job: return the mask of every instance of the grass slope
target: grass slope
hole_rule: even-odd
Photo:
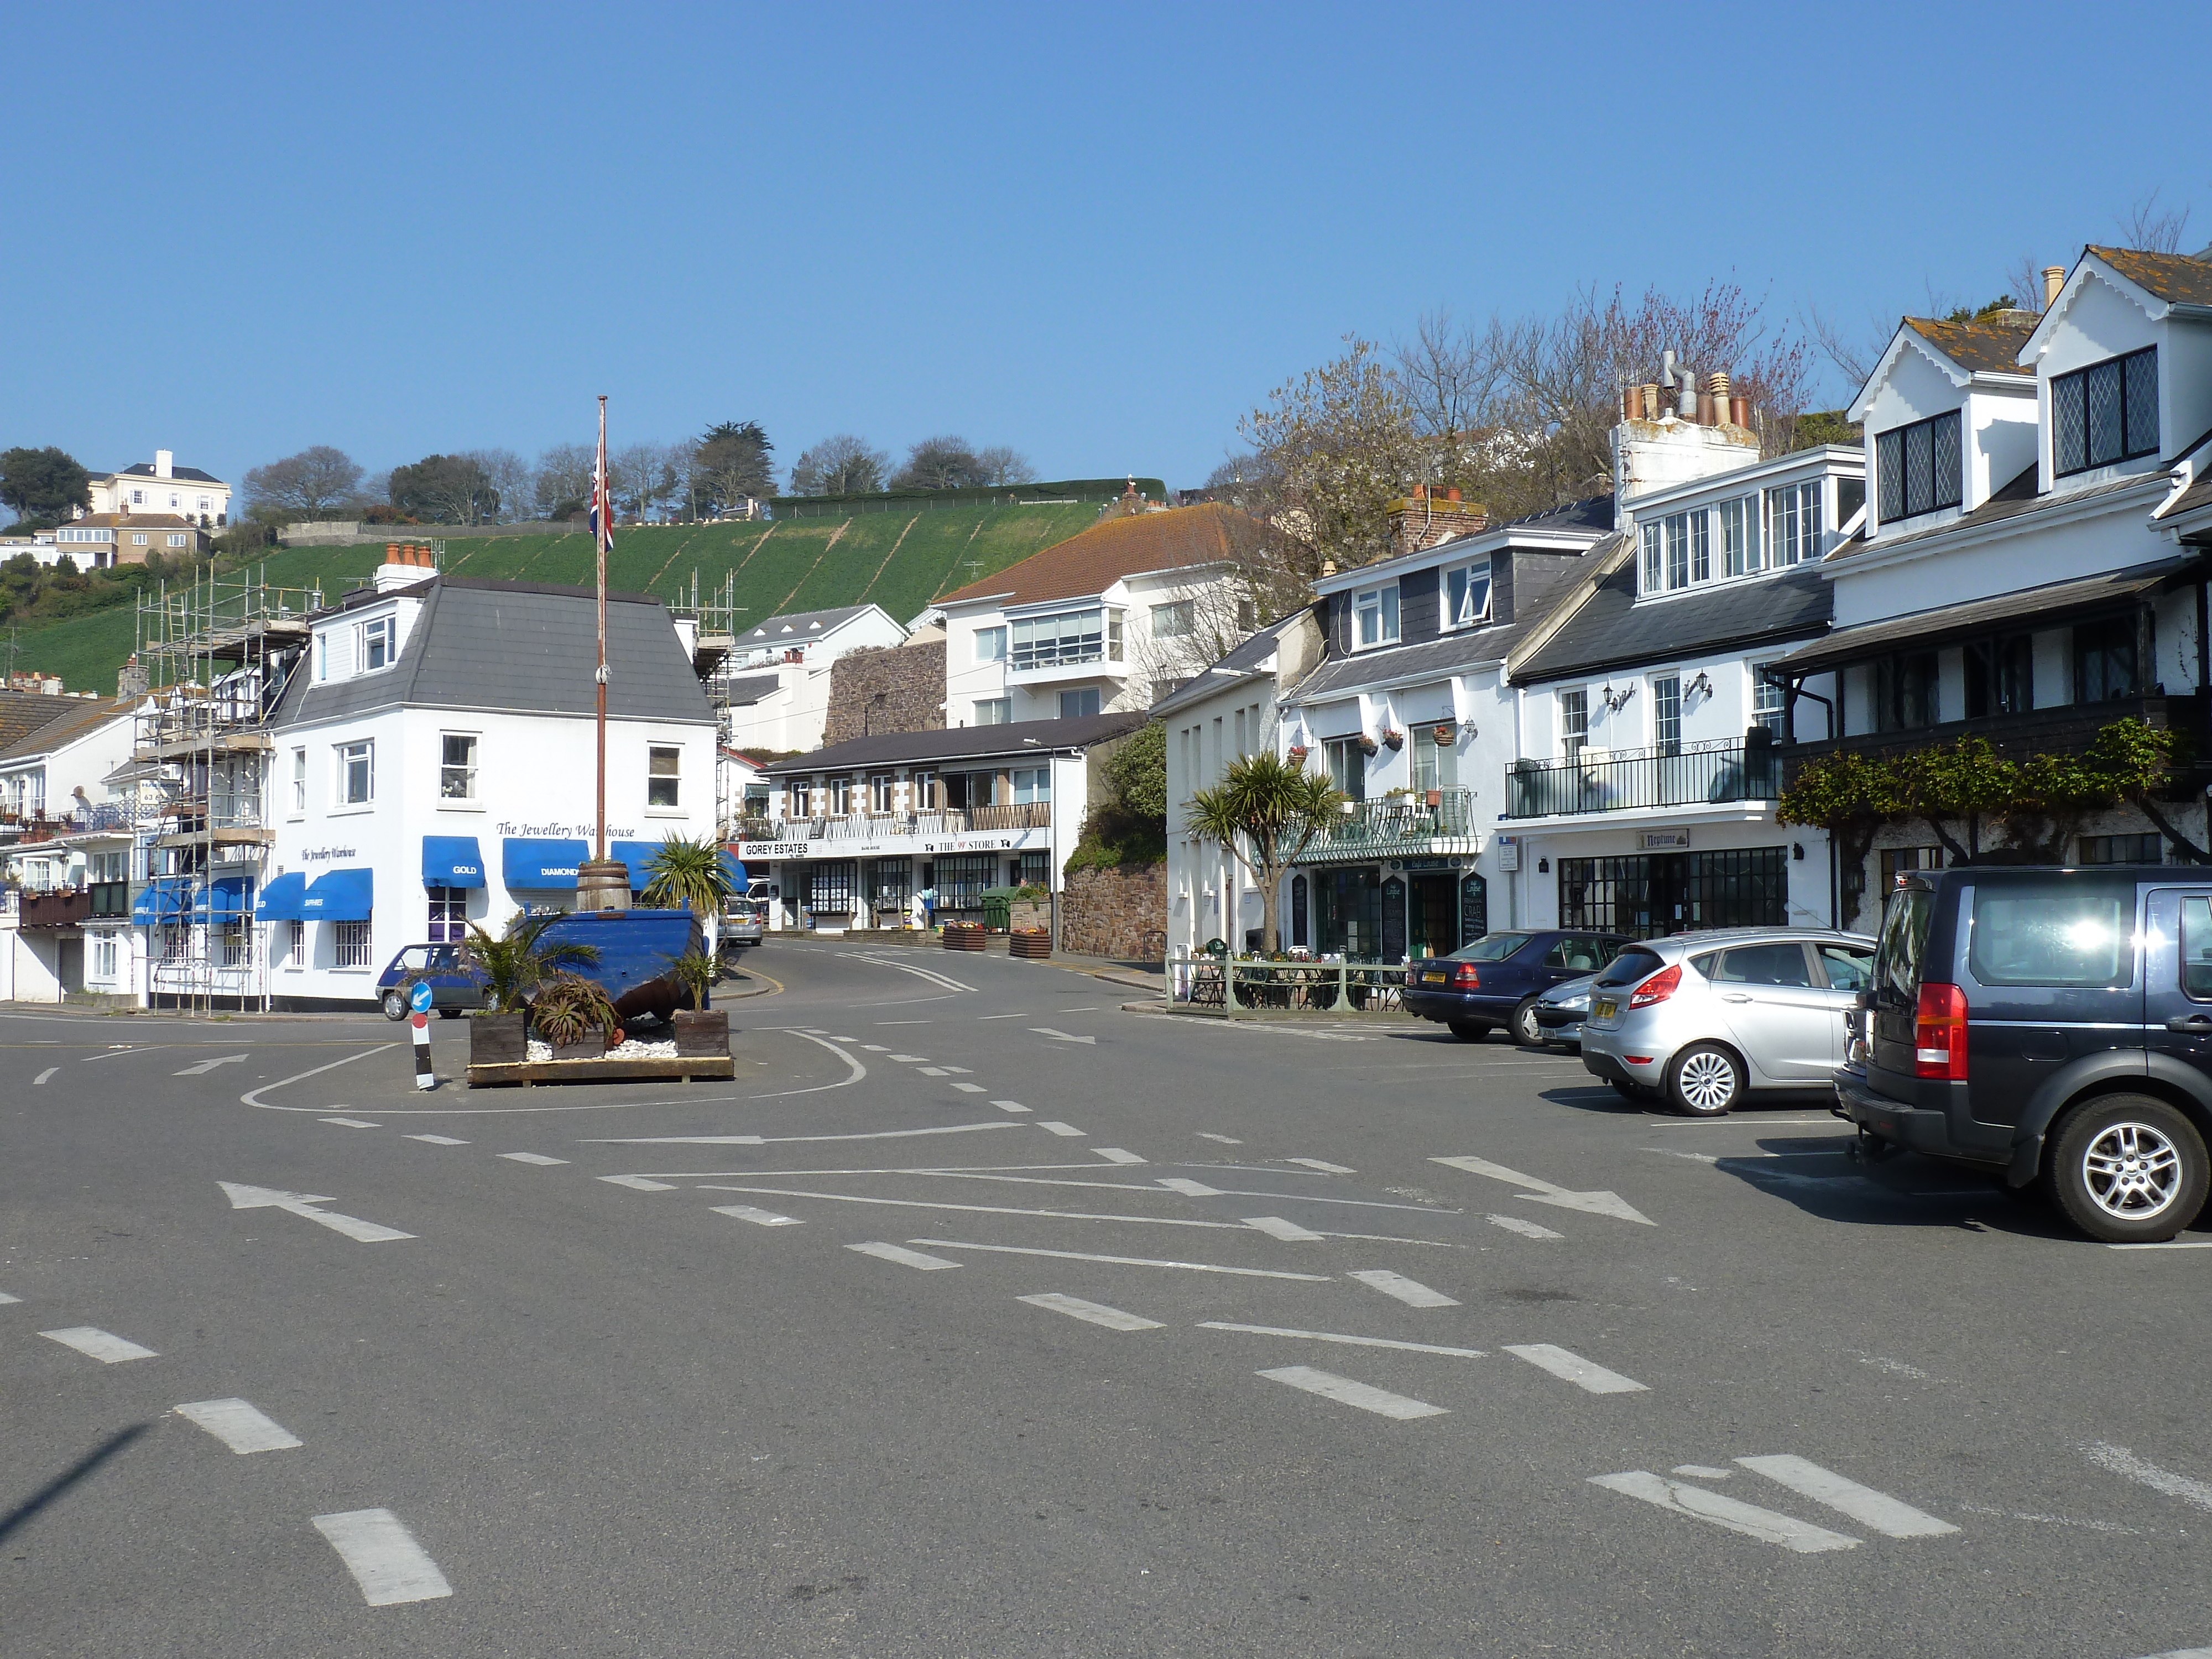
[[[734,570],[741,629],[780,613],[872,602],[904,623],[937,598],[1065,539],[1097,521],[1097,504],[980,507],[754,523],[637,527],[617,530],[609,569],[610,587],[676,600],[688,598],[695,568],[702,598],[718,597],[726,574]],[[18,665],[62,677],[70,690],[113,693],[116,673],[134,648],[133,609],[126,605],[22,633]],[[455,576],[585,585],[592,580],[592,547],[588,532],[457,538],[448,543],[445,571]],[[295,588],[319,584],[332,601],[383,562],[380,546],[280,550],[258,563],[268,583]]]

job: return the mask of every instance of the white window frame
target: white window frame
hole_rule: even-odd
[[[1012,723],[1012,699],[1006,696],[994,698],[977,699],[973,702],[973,723],[979,726]]]
[[[369,921],[338,921],[328,924],[332,929],[332,967],[338,969],[368,969],[373,965],[373,922]]]
[[[1071,714],[1066,706],[1068,699],[1074,698],[1080,702],[1087,698],[1097,698],[1099,704],[1098,713],[1105,712],[1108,699],[1102,687],[1091,686],[1063,689],[1058,693],[1055,717],[1061,719],[1093,717],[1091,712],[1080,709]]]
[[[869,809],[872,814],[879,816],[889,815],[894,811],[896,798],[896,779],[890,773],[872,774],[868,780]]]
[[[829,801],[828,812],[840,817],[849,815],[852,809],[852,781],[848,776],[838,775],[829,778],[827,787]]]
[[[911,775],[909,785],[912,810],[918,811],[939,810],[940,797],[938,775],[931,771],[917,771]]]
[[[1400,643],[1402,636],[1399,584],[1394,580],[1374,587],[1355,591],[1352,601],[1352,650],[1356,651],[1382,648]]]
[[[476,805],[479,799],[478,781],[480,768],[481,733],[469,731],[441,731],[438,781],[438,799],[441,807],[463,807]],[[457,764],[448,758],[448,744],[458,740],[467,744],[465,763]],[[447,787],[458,773],[463,784],[464,793],[450,793]]]
[[[307,809],[307,781],[308,772],[307,750],[303,747],[295,747],[292,751],[292,774],[290,781],[290,816],[295,818],[304,817]]]
[[[680,813],[682,810],[682,745],[678,744],[648,744],[647,769],[645,807],[649,814]],[[664,757],[672,757],[672,770],[660,770]],[[658,798],[665,790],[665,799]]]
[[[398,653],[396,617],[387,616],[365,621],[356,630],[356,655],[357,672],[366,673],[384,672],[397,665]],[[383,661],[372,662],[373,647],[380,645],[382,648]]]
[[[292,920],[286,924],[289,929],[288,943],[284,965],[293,969],[305,968],[307,962],[306,923],[303,920]]]
[[[1770,488],[1764,492],[1765,543],[1771,568],[1782,568],[1819,559],[1825,530],[1823,501],[1825,478],[1818,478],[1807,482]],[[1778,521],[1786,527],[1778,532]]]
[[[1587,687],[1559,688],[1555,693],[1559,715],[1561,752],[1563,757],[1571,758],[1589,745],[1589,692]]]
[[[355,739],[333,744],[336,769],[334,799],[339,810],[358,810],[374,805],[375,784],[374,738]],[[364,793],[357,798],[352,793],[352,766],[356,757],[364,763]]]
[[[1779,739],[1783,731],[1783,722],[1787,700],[1786,690],[1781,684],[1769,678],[1766,672],[1777,659],[1747,665],[1751,681],[1747,706],[1750,711],[1747,724],[1765,726]],[[1773,717],[1771,720],[1762,717],[1770,714]]]
[[[975,660],[978,662],[1006,660],[1008,633],[1006,625],[1001,624],[977,628],[975,631]]]
[[[1195,606],[1194,599],[1185,598],[1153,605],[1150,608],[1150,622],[1152,638],[1161,639],[1189,637],[1196,632]]]
[[[1679,671],[1653,676],[1650,682],[1652,716],[1651,748],[1656,753],[1680,754],[1682,742],[1682,678]],[[1668,706],[1671,703],[1673,735],[1667,735]],[[1671,687],[1671,696],[1662,695]]]
[[[1757,574],[1762,570],[1759,506],[1756,495],[1733,498],[1717,504],[1716,510],[1719,521],[1724,575],[1731,578]]]
[[[1439,577],[1439,591],[1443,604],[1443,628],[1446,630],[1479,626],[1491,620],[1495,574],[1493,562],[1488,555],[1481,558],[1444,568]],[[1479,593],[1475,576],[1480,572]]]
[[[1030,769],[1016,769],[1012,775],[1012,799],[1015,805],[1048,804],[1051,799],[1051,770],[1048,765]]]

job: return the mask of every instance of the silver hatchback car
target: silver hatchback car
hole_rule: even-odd
[[[1595,980],[1581,1036],[1583,1066],[1631,1099],[1663,1098],[1675,1111],[1695,1116],[1721,1116],[1759,1092],[1826,1091],[1846,1056],[1846,1015],[1869,981],[1875,940],[1827,929],[1737,929],[1692,933],[1630,945]]]

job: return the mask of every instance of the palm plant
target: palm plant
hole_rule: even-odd
[[[495,939],[483,928],[471,925],[465,957],[467,965],[486,976],[488,999],[494,1012],[520,1012],[540,985],[558,973],[597,963],[599,954],[596,946],[580,942],[557,941],[547,945],[542,935],[556,917],[530,916],[518,910],[507,925],[501,938]]]
[[[532,1007],[532,1022],[546,1040],[556,1047],[571,1047],[581,1042],[593,1028],[611,1033],[620,1028],[620,1021],[603,988],[583,976],[566,971],[555,973],[543,984]]]
[[[674,960],[664,977],[687,998],[692,1009],[706,1008],[709,988],[721,979],[722,970],[718,960],[698,951],[692,951]]]
[[[648,861],[649,878],[641,896],[647,907],[666,908],[689,908],[703,920],[710,940],[717,934],[719,921],[725,902],[736,895],[721,849],[711,836],[691,837],[671,835],[661,842]]]
[[[1279,949],[1279,908],[1281,878],[1338,811],[1340,798],[1328,778],[1267,751],[1237,760],[1219,784],[1194,795],[1186,811],[1186,828],[1223,844],[1251,872],[1262,896],[1262,948],[1271,953]]]

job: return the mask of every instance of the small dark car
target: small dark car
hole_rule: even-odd
[[[1888,896],[1869,989],[1861,994],[1850,1060],[1837,1079],[1837,1109],[1880,1146],[1901,1146],[1985,1170],[2014,1190],[2039,1182],[2072,1222],[2089,1236],[2112,1243],[2161,1243],[2193,1222],[2206,1201],[2212,1121],[2212,873],[2160,866],[2060,869],[1967,866],[1905,875]]]
[[[433,1007],[444,1018],[457,1018],[465,1012],[485,1006],[486,977],[466,964],[465,947],[453,944],[424,945],[403,948],[379,977],[377,986],[382,1011],[388,1018],[396,1021],[406,1018],[410,1011],[409,988],[413,982],[426,981],[433,988]]]
[[[1495,1026],[1504,1025],[1519,1043],[1539,1047],[1548,1040],[1536,1019],[1536,1000],[1552,987],[1603,969],[1629,940],[1623,937],[1573,929],[1492,933],[1448,956],[1422,960],[1409,965],[1402,1001],[1408,1013],[1446,1024],[1455,1036],[1465,1041],[1480,1040]]]

